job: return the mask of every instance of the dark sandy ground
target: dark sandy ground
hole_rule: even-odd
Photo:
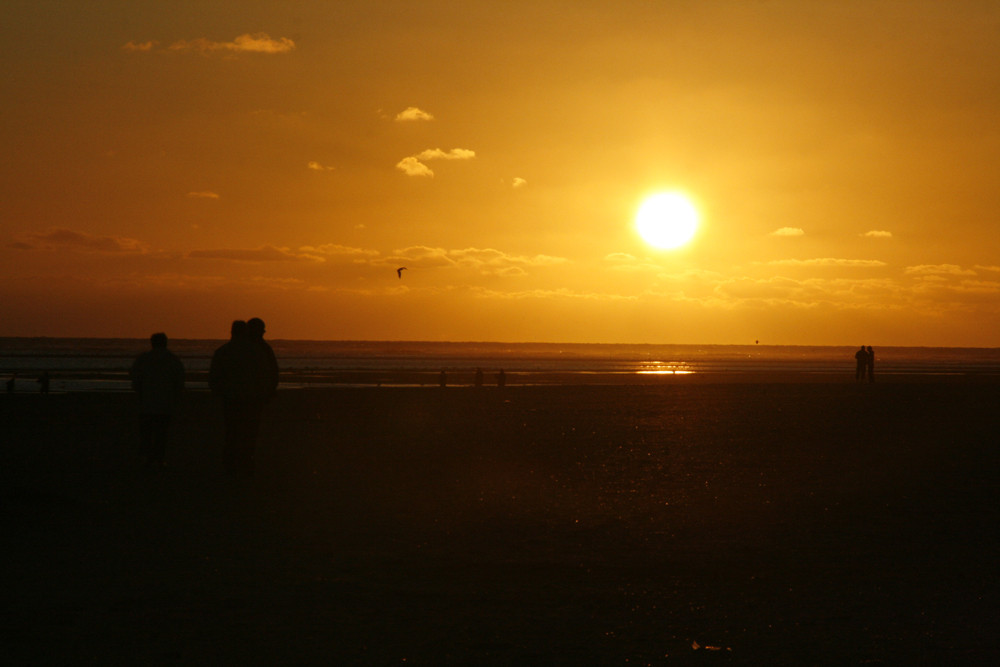
[[[1000,382],[892,382],[698,383],[675,379],[660,386],[457,388],[367,388],[282,392],[266,413],[255,479],[231,481],[220,470],[220,418],[210,395],[190,394],[174,430],[168,468],[160,475],[144,475],[136,461],[135,399],[126,394],[0,395],[0,472],[4,549],[1,661],[16,665],[123,664],[617,665],[674,664],[993,664],[1000,656],[998,612],[998,459]]]

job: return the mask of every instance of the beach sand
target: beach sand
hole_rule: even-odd
[[[321,664],[516,665],[992,663],[1000,656],[998,605],[998,452],[1000,382],[975,382],[689,382],[679,379],[640,386],[354,388],[281,392],[264,417],[255,478],[231,481],[221,470],[221,417],[210,395],[191,392],[175,423],[165,471],[145,475],[138,464],[135,398],[127,394],[0,395],[2,508],[5,560],[2,652],[5,664]]]

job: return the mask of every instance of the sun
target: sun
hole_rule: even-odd
[[[697,209],[688,197],[676,192],[665,192],[651,195],[642,202],[635,217],[635,226],[638,233],[648,245],[663,249],[673,249],[684,245],[692,239],[698,228],[699,215]]]

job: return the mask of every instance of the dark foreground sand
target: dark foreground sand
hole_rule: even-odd
[[[161,476],[143,476],[136,462],[134,405],[131,395],[0,395],[2,496],[4,664],[351,664],[598,665],[673,664],[990,664],[1000,656],[998,612],[998,382],[907,382],[687,383],[680,379],[662,386],[354,389],[283,392],[270,408],[262,435],[257,478],[239,483],[226,479],[220,465],[221,424],[210,396],[192,393],[176,426],[168,468]]]

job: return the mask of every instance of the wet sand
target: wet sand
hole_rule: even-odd
[[[175,425],[166,470],[151,477],[137,465],[134,397],[126,394],[0,395],[2,510],[8,564],[3,569],[5,653],[7,664],[446,664],[513,665],[984,663],[1000,658],[998,599],[998,452],[1000,382],[890,381],[868,386],[838,381],[738,382],[674,381],[640,386],[356,388],[282,392],[265,416],[254,480],[230,480],[221,472],[221,420],[210,395],[191,393]]]

